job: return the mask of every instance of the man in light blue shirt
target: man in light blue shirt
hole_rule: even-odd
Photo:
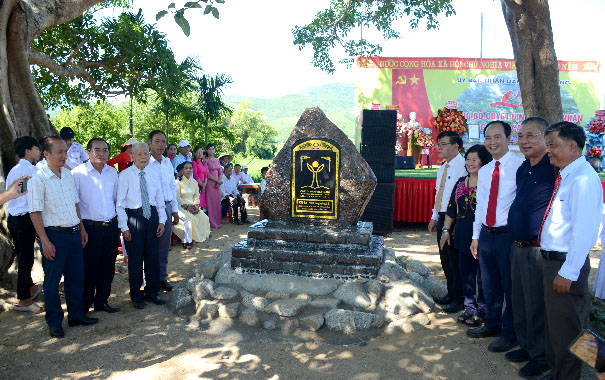
[[[188,140],[181,140],[179,143],[179,154],[173,159],[172,164],[174,168],[174,173],[177,174],[177,172],[176,168],[182,163],[187,161],[192,163],[192,159],[190,154],[191,146]]]
[[[585,305],[588,288],[588,276],[590,271],[589,252],[597,241],[603,204],[603,190],[598,175],[581,154],[586,138],[582,128],[570,122],[562,122],[552,125],[546,132],[548,153],[551,163],[560,170],[556,179],[552,197],[545,214],[539,235],[539,239],[543,258],[543,277],[546,327],[546,357],[552,369],[552,380],[571,380],[580,378],[581,361],[568,351],[568,346],[584,327],[587,309]]]

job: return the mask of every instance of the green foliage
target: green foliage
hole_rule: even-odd
[[[330,55],[330,50],[338,44],[343,47],[348,56],[375,56],[380,54],[382,50],[380,46],[363,39],[356,39],[348,37],[354,28],[374,26],[382,35],[386,39],[401,38],[401,34],[390,26],[399,18],[408,18],[410,27],[414,29],[418,27],[420,20],[426,20],[427,29],[438,28],[439,24],[437,16],[443,12],[447,17],[456,14],[451,4],[452,0],[430,0],[426,1],[408,0],[353,1],[331,0],[328,8],[317,13],[314,20],[303,26],[296,26],[292,31],[295,43],[301,51],[308,45],[312,46],[314,53],[312,61],[313,65],[331,74],[336,69]]]
[[[183,7],[176,9],[176,3],[170,3],[166,10],[159,11],[156,15],[156,21],[158,21],[169,13],[173,13],[175,22],[181,29],[188,38],[190,34],[190,25],[188,21],[185,17],[185,12],[190,9],[204,8],[203,15],[212,14],[214,18],[219,19],[219,11],[214,4],[224,4],[224,0],[198,0],[196,1],[189,1],[184,3]],[[206,3],[205,7],[201,6],[201,2]]]
[[[275,138],[277,137],[277,132],[267,121],[265,117],[263,117],[261,112],[254,112],[249,109],[252,103],[248,101],[242,101],[233,115],[230,120],[229,127],[236,137],[234,144],[230,148],[233,153],[251,157],[257,157],[261,159],[273,159],[277,150]]]

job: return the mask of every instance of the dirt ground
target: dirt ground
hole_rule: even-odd
[[[190,328],[187,320],[172,313],[164,306],[149,305],[143,310],[135,310],[129,300],[126,264],[120,255],[109,303],[122,308],[118,314],[90,312],[90,316],[99,317],[101,322],[91,327],[69,327],[64,323],[66,338],[50,339],[43,314],[25,314],[10,310],[0,314],[0,379],[23,380],[48,379],[162,379],[344,379],[365,380],[388,379],[519,379],[517,372],[521,365],[508,363],[501,354],[490,353],[486,348],[493,338],[475,340],[467,338],[464,326],[455,322],[455,316],[442,313],[438,305],[428,328],[408,334],[346,337],[320,331],[316,333],[300,330],[265,331],[261,328],[244,328],[236,322],[220,319],[196,329]],[[169,256],[169,280],[174,283],[189,278],[194,263],[212,257],[246,236],[246,227],[226,224],[221,229],[213,230],[211,238],[192,250],[183,250],[175,244]],[[427,232],[424,225],[396,225],[395,232],[385,239],[385,245],[394,249],[399,254],[407,254],[429,265],[435,278],[444,281],[434,235]],[[0,302],[17,303],[16,293],[0,288]],[[591,255],[591,287],[598,265],[600,250],[592,250]],[[37,264],[34,281],[42,281],[41,269]],[[258,209],[252,208],[250,214],[253,221],[258,220]],[[584,371],[583,379],[597,378],[589,371]],[[161,296],[167,299],[170,295],[162,291]]]

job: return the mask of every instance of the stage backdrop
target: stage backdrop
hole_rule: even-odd
[[[463,112],[470,125],[478,125],[481,131],[488,122],[498,119],[508,121],[516,132],[524,118],[521,95],[513,59],[444,58],[412,58],[360,57],[356,60],[357,74],[356,96],[357,114],[361,116],[361,110],[371,108],[372,103],[379,103],[382,110],[388,105],[398,105],[404,122],[408,122],[410,112],[416,112],[418,121],[423,128],[432,128],[434,140],[437,134],[434,117],[439,109],[444,107],[447,101],[457,101],[459,111]],[[601,64],[597,61],[559,61],[560,89],[565,120],[584,125],[600,106],[598,94],[602,94],[599,72]],[[360,123],[357,123],[356,136],[356,147],[360,144]],[[433,147],[431,155],[437,163],[436,151]]]

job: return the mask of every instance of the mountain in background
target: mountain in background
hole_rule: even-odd
[[[299,118],[306,108],[313,107],[319,107],[333,123],[341,129],[353,141],[355,137],[355,83],[339,83],[310,87],[297,94],[292,94],[270,99],[248,97],[244,96],[226,96],[224,101],[235,109],[242,100],[248,100],[252,102],[250,109],[261,112],[266,117],[269,124],[276,128],[278,132],[277,140],[280,145],[286,141]]]

